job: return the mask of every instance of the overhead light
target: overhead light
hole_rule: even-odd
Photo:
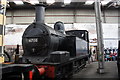
[[[30,0],[30,3],[33,4],[39,4],[39,1],[37,0]]]
[[[92,5],[94,2],[94,0],[89,0],[85,2],[85,5]]]
[[[52,4],[56,1],[54,0],[47,0],[46,2],[49,4]]]
[[[19,5],[25,4],[20,0],[18,0],[13,2],[16,4]]]
[[[71,2],[71,0],[64,0],[64,4],[70,4]]]
[[[100,4],[104,5],[108,4],[111,0],[105,0],[100,2],[102,3]]]
[[[30,1],[28,0],[21,0],[24,2],[30,3]]]

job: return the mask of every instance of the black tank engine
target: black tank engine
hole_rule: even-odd
[[[44,5],[36,5],[36,20],[30,25],[28,27],[25,31],[22,37],[22,43],[24,54],[21,62],[17,61],[19,62],[16,64],[11,64],[12,66],[10,70],[14,70],[10,74],[8,70],[4,75],[5,80],[8,80],[6,79],[6,75],[9,77],[11,77],[17,73],[17,75],[21,76],[21,73],[23,77],[24,75],[25,80],[40,80],[39,78],[43,77],[46,78],[64,78],[69,77],[75,72],[77,72],[86,65],[86,61],[88,60],[89,52],[89,48],[88,31],[84,30],[75,30],[65,31],[63,23],[59,21],[55,23],[54,28],[54,29],[48,26],[44,23],[44,14],[45,10]],[[19,68],[20,70],[20,71],[18,70]]]
[[[23,63],[31,63],[43,68],[45,68],[47,64],[47,69],[45,75],[47,75],[47,77],[52,78],[58,77],[58,73],[60,73],[59,77],[60,76],[64,77],[67,73],[68,76],[73,70],[74,72],[74,66],[77,66],[77,68],[81,68],[80,67],[85,65],[87,60],[88,60],[89,52],[89,44],[88,35],[88,31],[84,30],[75,30],[65,31],[64,25],[63,23],[59,21],[54,24],[54,29],[48,26],[44,23],[44,14],[45,10],[43,5],[37,5],[36,8],[36,21],[34,22],[30,25],[28,27],[25,31],[22,37],[22,43],[24,52],[23,59]],[[53,73],[53,74],[48,72],[52,71]],[[56,72],[54,73],[53,71],[55,70]],[[51,67],[52,65],[52,69]],[[62,68],[64,69],[61,69]]]
[[[35,22],[28,26],[28,27],[25,31],[22,38],[22,41],[24,53],[24,58],[28,61],[32,63],[40,63],[46,61],[46,60],[49,61],[48,58],[50,58],[50,54],[55,51],[68,51],[70,53],[70,57],[78,57],[82,55],[88,55],[89,43],[88,36],[88,32],[85,30],[76,30],[66,31],[66,33],[64,29],[64,25],[63,23],[59,21],[55,23],[54,28],[55,29],[53,29],[45,24],[43,21],[44,21],[44,18],[42,17],[38,18],[38,15],[43,15],[44,9],[45,8],[41,6],[37,6],[36,9],[39,14],[37,12],[36,16],[37,18],[36,22]],[[42,12],[39,12],[40,11]]]

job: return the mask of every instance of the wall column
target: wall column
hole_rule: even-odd
[[[104,73],[104,50],[103,37],[103,31],[102,26],[101,13],[101,9],[100,0],[95,0],[95,11],[96,15],[95,13],[96,17],[96,23],[97,37],[97,47],[98,61],[98,69],[97,69],[100,74]]]
[[[0,3],[0,63],[3,63],[4,61],[4,40],[5,30],[6,18],[5,14],[6,16],[6,8],[7,0],[1,0]]]

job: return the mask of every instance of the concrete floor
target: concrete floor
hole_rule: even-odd
[[[94,78],[105,79],[109,79],[107,80],[111,79],[114,80],[118,80],[118,76],[117,67],[117,62],[113,61],[109,61],[111,62],[105,62],[105,70],[104,68],[105,72],[106,73],[102,74],[97,73],[98,63],[97,62],[93,62],[89,64],[87,64],[86,68],[82,69],[80,72],[73,75],[73,79],[81,79],[79,78],[85,79],[83,78],[89,79]]]

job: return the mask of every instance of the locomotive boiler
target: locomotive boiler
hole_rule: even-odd
[[[24,33],[22,37],[22,44],[24,53],[22,59],[22,61],[17,64],[17,67],[15,64],[14,67],[18,69],[19,67],[21,70],[21,72],[14,71],[14,73],[16,72],[20,74],[24,75],[25,80],[37,80],[37,79],[42,77],[46,78],[66,78],[71,76],[74,72],[78,71],[86,65],[86,61],[88,60],[89,52],[89,46],[88,31],[84,30],[75,30],[65,31],[64,25],[63,22],[59,21],[55,23],[54,28],[54,29],[48,26],[44,23],[45,6],[40,4],[38,5],[36,5],[36,18],[35,22],[34,22],[28,26]],[[31,64],[33,67],[33,69],[30,68],[31,70],[25,72],[27,66],[28,70],[31,66],[27,64]],[[21,64],[20,67],[18,64]],[[5,76],[4,78],[6,78]],[[26,75],[27,74],[29,75]]]

